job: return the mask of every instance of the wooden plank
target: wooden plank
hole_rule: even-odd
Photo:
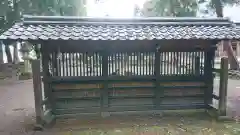
[[[84,108],[76,108],[62,109],[56,109],[56,111],[54,113],[57,115],[71,114],[84,113],[91,113],[95,112],[93,113],[100,112],[100,107],[86,107]]]
[[[167,70],[165,69],[164,73],[166,74],[161,75],[160,80],[162,82],[175,81],[184,82],[199,81],[203,81],[205,79],[204,76],[200,75],[202,76],[198,76],[186,74],[186,70],[183,70],[182,74],[178,75],[167,75],[166,72],[167,74]],[[164,67],[167,68],[167,64],[166,66],[165,64],[166,67]],[[184,63],[184,60],[183,61]]]
[[[228,77],[228,58],[224,57],[222,58],[221,59],[221,66],[220,79],[219,98],[219,116],[226,116],[227,99],[227,93]]]
[[[100,100],[96,100],[98,99],[94,100],[90,99],[82,100],[69,99],[67,100],[57,100],[56,103],[56,109],[65,109],[78,108],[93,107],[100,107]]]
[[[154,94],[152,90],[153,89],[137,89],[121,90],[115,89],[110,91],[109,92],[109,96],[112,97],[133,97],[137,98],[141,96],[154,96]]]
[[[43,111],[43,107],[42,105],[43,101],[42,96],[43,98],[42,93],[41,79],[40,64],[40,60],[33,60],[32,62],[32,66],[33,80],[34,96],[35,102],[35,106],[36,120],[36,124],[41,125],[43,124],[43,115],[44,115]]]
[[[191,96],[200,95],[204,95],[204,90],[202,89],[189,89],[187,90],[183,89],[185,90],[179,89],[174,89],[168,90],[170,89],[165,89],[164,92],[164,97],[167,96],[180,96],[178,97],[185,96]]]
[[[151,105],[140,105],[136,106],[134,105],[130,106],[132,105],[124,106],[110,106],[108,109],[109,112],[123,112],[125,113],[127,111],[146,111],[163,110],[179,110],[192,109],[196,110],[194,109],[204,109],[206,108],[204,104],[203,103],[201,104],[202,103],[197,104],[191,103],[193,104],[189,103],[191,104],[178,105],[180,104],[163,105],[160,105],[159,108],[155,108],[155,106]]]
[[[203,82],[164,82],[159,84],[161,85],[159,86],[173,86],[171,87],[178,86],[197,86],[195,87],[200,86],[198,87],[202,86],[205,86],[205,83]]]
[[[143,105],[153,105],[153,101],[152,98],[134,98],[130,99],[128,98],[126,99],[110,99],[109,102],[109,106],[117,106],[132,105],[140,106]]]
[[[163,105],[165,104],[160,105],[160,108],[163,110],[179,110],[194,109],[206,109],[206,107],[204,103],[190,103],[188,104],[174,104],[168,105],[170,104],[166,105]]]
[[[62,77],[51,77],[51,79],[49,81],[57,83],[57,82],[61,83],[66,82],[72,82],[89,81],[102,81],[107,79],[109,81],[125,81],[123,80],[128,81],[130,80],[135,81],[150,81],[156,77],[152,76],[109,76],[106,78],[103,76],[83,76],[73,77],[66,76]]]
[[[196,104],[201,103],[199,104],[204,104],[204,96],[202,97],[182,97],[176,98],[166,97],[162,100],[162,104],[160,105],[166,105],[170,104],[168,105],[175,104],[181,105],[190,104]]]
[[[139,105],[137,106],[133,105],[130,105],[126,106],[110,106],[107,110],[107,111],[112,112],[119,112],[134,111],[148,111],[155,110],[155,106],[153,105]]]
[[[79,84],[75,83],[77,84],[54,84],[53,83],[52,88],[56,90],[60,90],[75,89],[99,89],[103,88],[103,85],[101,84]]]
[[[85,97],[92,98],[98,98],[96,97],[100,98],[100,90],[65,90],[63,91],[55,91],[53,92],[54,96],[56,99],[59,98],[87,98]]]
[[[123,87],[128,86],[135,87],[133,86],[138,87],[142,87],[140,86],[146,87],[144,86],[150,87],[155,85],[151,82],[133,82],[129,81],[131,82],[124,82],[116,83],[118,82],[114,83],[109,83],[108,87]]]

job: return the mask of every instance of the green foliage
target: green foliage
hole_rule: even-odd
[[[52,15],[71,16],[85,16],[86,14],[86,9],[85,4],[86,6],[86,0],[1,0],[0,3],[0,34],[7,29],[8,29],[16,22],[20,20],[23,14],[37,15],[54,16]],[[11,53],[6,51],[6,53],[8,57],[8,62],[11,62]],[[4,43],[6,44],[8,48],[11,43],[8,44]]]
[[[228,6],[239,5],[240,3],[240,1],[238,0],[198,0],[198,2],[199,4],[206,3],[206,9],[202,12],[205,14],[215,13],[218,17],[223,17],[223,7],[227,5]]]
[[[150,0],[145,3],[142,11],[142,15],[145,16],[159,16],[163,17],[168,16],[173,16],[177,17],[179,16],[183,17],[190,16],[196,16],[196,15],[198,8],[198,4],[196,0],[159,0]]]
[[[0,5],[0,18],[3,18],[4,22],[0,27],[2,29],[6,29],[12,26],[12,24],[21,19],[22,14],[41,15],[54,15],[75,16],[82,16],[86,15],[86,9],[85,4],[86,6],[86,0],[1,0]]]

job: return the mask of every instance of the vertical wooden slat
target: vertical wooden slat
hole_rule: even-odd
[[[204,57],[202,50],[201,52],[196,52],[196,56],[199,56],[200,60],[200,74],[203,75],[203,70],[202,69],[203,65],[203,61]]]
[[[93,71],[93,76],[97,76],[96,73],[97,66],[96,65],[96,53],[94,51],[92,58],[92,65],[93,69],[92,73]]]
[[[182,52],[179,52],[179,71],[178,75],[181,75],[182,73],[182,68],[183,64],[182,59]]]
[[[87,76],[90,76],[89,67],[89,61],[90,63],[89,58],[89,53],[86,53],[86,61],[87,65],[86,63],[87,69],[86,67]]]
[[[139,70],[139,53],[137,52],[135,52],[135,55],[137,60],[136,61],[136,65],[137,75],[140,75]]]
[[[59,72],[58,60],[57,56],[58,52],[56,50],[54,53],[54,57],[53,62],[54,60],[54,67],[53,65],[55,72],[54,76],[55,74],[55,76],[59,76],[58,72],[59,74],[58,70]]]
[[[163,71],[163,67],[162,69],[163,64],[162,60],[163,56],[163,53],[161,51],[159,55],[160,55],[159,63],[160,67],[160,75],[162,75]],[[153,68],[154,72],[155,72],[155,66],[156,62],[155,64],[156,55],[155,53],[154,62],[154,68],[153,66],[154,70]],[[154,73],[154,74],[155,74],[155,73]]]
[[[66,76],[65,71],[65,52],[62,53],[62,59],[61,57],[62,63],[62,75],[65,76]]]
[[[177,68],[176,75],[178,76],[181,72],[181,52],[177,52]]]
[[[143,75],[146,75],[146,52],[143,52],[142,64],[143,66]]]
[[[58,56],[57,57],[58,61],[58,65],[57,65],[59,69],[58,72],[59,76],[62,76],[62,64],[60,56],[61,56],[61,52],[58,52]]]
[[[69,76],[69,59],[68,61],[69,57],[69,54],[67,52],[65,56],[65,60],[66,64],[65,62],[66,68],[66,76]]]
[[[187,75],[187,61],[186,56],[187,58],[187,52],[184,52],[184,58],[183,56],[184,60],[184,67],[185,65],[184,70],[184,75]]]
[[[174,52],[169,52],[171,53],[171,57],[170,70],[170,75],[174,75],[174,65],[173,65],[175,61],[174,58]]]
[[[88,76],[86,75],[87,67],[87,59],[85,51],[83,54],[83,76]]]
[[[167,58],[166,60],[167,56],[166,57],[167,53],[165,52],[163,52],[163,58],[164,56],[163,60],[164,62],[163,66],[164,70],[163,71],[163,75],[166,75],[167,73],[166,66],[167,68],[166,64],[167,66]]]
[[[195,58],[195,75],[198,76],[200,75],[200,58],[201,57],[197,56]]]
[[[35,105],[36,120],[36,124],[38,125],[42,125],[43,123],[43,107],[42,105],[43,101],[42,96],[43,98],[42,94],[41,79],[40,64],[40,60],[33,60],[32,63],[33,82],[34,97]]]
[[[131,73],[135,74],[135,72],[134,72],[132,64],[133,61],[132,58],[133,60],[132,53],[131,51],[129,60],[130,62],[129,61],[130,69]]]
[[[80,76],[84,76],[84,61],[83,57],[84,53],[79,53],[79,58],[80,56],[79,60],[80,58]]]
[[[173,52],[173,57],[174,61],[172,65],[172,69],[173,67],[172,71],[172,75],[174,75],[175,77],[176,73],[176,67],[177,61],[176,52]]]
[[[80,70],[79,65],[79,53],[75,53],[75,55],[76,59],[75,57],[76,63],[76,76],[79,76],[79,68]]]
[[[197,53],[196,52],[191,52],[191,74],[194,74],[195,68],[195,58],[198,56],[194,55]],[[199,67],[200,65],[200,56],[199,58]],[[200,72],[199,73],[200,75]]]

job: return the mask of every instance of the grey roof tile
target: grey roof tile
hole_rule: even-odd
[[[151,40],[156,39],[158,40],[167,39],[231,39],[240,38],[240,28],[234,27],[230,21],[226,19],[198,19],[194,18],[186,19],[182,18],[166,19],[159,19],[155,18],[151,19],[127,19],[123,20],[105,19],[100,20],[95,18],[85,19],[87,18],[61,17],[37,17],[27,16],[22,23],[17,23],[8,30],[3,33],[0,37],[0,39],[11,39],[15,40],[19,39],[24,40],[87,40]]]

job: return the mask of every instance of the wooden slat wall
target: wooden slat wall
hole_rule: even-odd
[[[53,77],[54,76],[102,76],[102,56],[99,52],[85,53],[62,53],[52,52],[50,55],[51,61],[49,64],[50,71]],[[127,76],[141,76],[154,75],[155,56],[155,52],[134,52],[130,53],[118,52],[120,53],[109,54],[108,59],[108,75],[110,76],[114,75]],[[191,75],[195,75],[195,70],[199,70],[199,74],[202,75],[204,74],[204,70],[202,70],[204,66],[204,50],[199,52],[160,52],[160,75],[165,76]],[[195,67],[196,61],[197,56],[199,60],[200,67]]]
[[[204,81],[204,59],[206,55],[204,51],[200,51],[196,52],[135,52],[129,53],[124,52],[110,53],[106,55],[97,52],[87,53],[58,53],[54,52],[50,54],[51,61],[49,65],[51,74],[54,77],[62,77],[63,81],[65,77],[106,77],[101,81],[79,81],[61,83],[61,80],[51,85],[53,90],[54,98],[56,105],[55,113],[58,114],[70,113],[93,112],[99,111],[100,112],[103,105],[102,99],[107,100],[104,103],[105,111],[127,110],[156,109],[156,104],[158,104],[157,109],[192,108],[204,107],[204,90],[206,89],[206,85]],[[137,79],[124,81],[115,79],[111,81],[110,77],[119,77],[122,76],[152,76],[156,78],[152,80],[146,80],[142,79],[141,81]],[[105,59],[103,64],[103,55]],[[154,71],[158,69],[158,73]],[[156,59],[156,56],[161,57]],[[106,71],[102,69],[105,67]],[[107,55],[108,61],[106,58]]]

